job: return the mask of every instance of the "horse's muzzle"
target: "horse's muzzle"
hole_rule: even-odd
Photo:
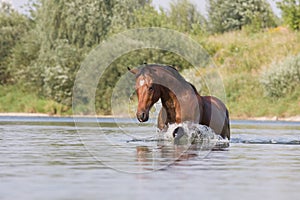
[[[136,114],[137,118],[139,121],[140,122],[144,122],[148,121],[149,117],[149,115],[145,112],[140,112]]]

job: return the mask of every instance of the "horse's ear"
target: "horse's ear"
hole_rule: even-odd
[[[127,66],[128,71],[129,71],[133,74],[137,74],[139,70],[137,68],[131,69],[128,67]]]

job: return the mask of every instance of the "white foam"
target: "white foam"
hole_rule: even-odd
[[[169,127],[165,133],[164,131],[164,139],[167,140],[174,140],[174,138],[173,134],[176,128],[181,127],[182,127],[184,131],[184,135],[178,140],[182,141],[179,143],[191,144],[195,144],[199,143],[204,144],[211,146],[221,146],[228,147],[229,145],[229,141],[228,139],[224,139],[219,135],[218,135],[209,127],[204,125],[192,123],[190,122],[183,122],[185,123],[175,124],[170,124]]]

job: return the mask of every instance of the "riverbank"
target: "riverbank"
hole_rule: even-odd
[[[0,113],[0,118],[1,116],[14,117],[96,117],[93,115],[54,115],[42,113],[24,113],[12,112],[8,112],[6,113]],[[275,117],[277,116],[271,117],[251,117],[247,118],[239,117],[231,117],[232,120],[244,120],[263,121],[283,121],[300,122],[300,115],[296,115],[298,116],[284,117]],[[119,116],[107,115],[96,115],[97,118],[120,118]]]
[[[206,68],[199,69],[196,75],[192,68],[186,69],[182,73],[186,79],[192,82],[203,96],[208,95],[218,95],[211,92],[217,88],[208,88],[207,83],[203,80],[210,77],[214,77],[214,74],[220,74],[223,86],[225,94],[219,95],[225,103],[229,111],[231,119],[269,120],[272,121],[280,120],[285,121],[300,121],[300,87],[299,85],[284,96],[278,97],[272,97],[268,96],[261,82],[262,75],[266,69],[275,63],[283,61],[288,57],[299,54],[300,50],[300,33],[291,31],[283,32],[276,29],[272,29],[261,32],[250,34],[245,31],[235,31],[227,33],[208,36],[194,36],[194,39],[200,43],[208,52],[217,67],[213,70]],[[0,85],[0,113],[18,113],[13,115],[21,115],[26,116],[30,113],[47,113],[45,114],[34,114],[32,115],[53,116],[72,116],[72,108],[69,103],[64,102],[60,103],[50,99],[39,93],[39,88],[33,90],[27,87],[27,84],[18,84],[14,85]],[[95,97],[95,108],[97,113],[110,113],[111,105],[110,106],[111,98],[110,94],[111,88],[103,88],[108,91],[103,97]]]

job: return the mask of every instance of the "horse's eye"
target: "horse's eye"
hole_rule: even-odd
[[[150,86],[149,89],[149,91],[153,91],[153,86]]]

